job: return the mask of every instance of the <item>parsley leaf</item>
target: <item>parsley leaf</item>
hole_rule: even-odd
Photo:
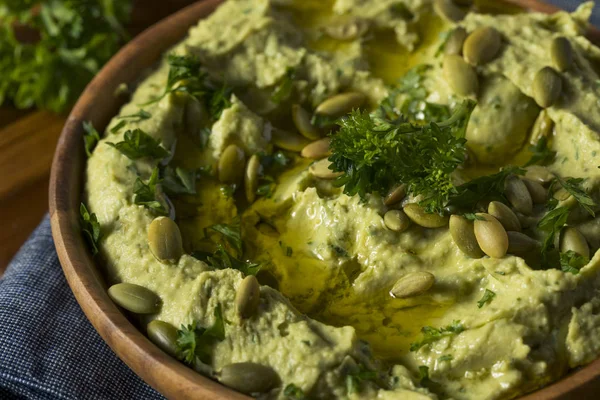
[[[188,194],[196,194],[196,171],[177,167],[175,168],[168,166],[162,171],[162,180],[161,184],[166,193],[173,195]]]
[[[579,273],[580,269],[589,263],[589,258],[581,255],[572,250],[568,250],[567,252],[560,252],[560,263],[562,271],[565,272],[571,273],[575,275]]]
[[[213,120],[217,121],[220,117],[224,109],[229,108],[232,104],[230,100],[231,96],[233,92],[232,88],[222,85],[221,87],[210,94],[209,105],[209,111]]]
[[[541,253],[545,257],[549,250],[554,249],[554,238],[559,234],[566,223],[570,212],[570,209],[566,207],[558,207],[547,213],[538,223],[537,227],[546,234],[542,244]]]
[[[292,383],[287,385],[284,390],[283,393],[286,398],[293,400],[303,400],[307,399],[307,397],[301,388]]]
[[[98,252],[98,243],[101,237],[100,225],[95,214],[94,213],[90,213],[84,203],[80,203],[80,221],[82,233],[87,242],[89,246],[93,256],[95,256]]]
[[[208,328],[197,327],[196,321],[186,326],[182,325],[178,331],[176,344],[178,348],[178,354],[183,361],[188,364],[193,365],[197,359],[204,363],[210,363],[212,347],[216,341],[221,341],[225,339],[224,323],[220,305],[217,305],[214,312],[215,320],[214,324]]]
[[[64,112],[74,103],[90,80],[95,76],[102,66],[119,48],[127,38],[127,34],[121,25],[129,19],[132,2],[127,0],[94,0],[86,1],[60,0],[43,1],[0,1],[0,105],[10,102],[20,109],[35,107],[56,112]],[[25,25],[26,29],[33,33],[30,41],[18,37],[15,29],[15,25]]]
[[[362,388],[362,383],[365,381],[373,381],[377,379],[377,372],[367,369],[363,364],[359,364],[357,370],[349,372],[346,376],[346,386],[348,394],[359,393]]]
[[[465,129],[475,103],[467,100],[458,107],[450,118],[443,122],[419,126],[400,120],[393,121],[370,115],[366,111],[355,110],[346,118],[339,121],[340,131],[332,138],[330,147],[333,152],[329,159],[332,163],[330,169],[344,173],[333,182],[337,186],[344,186],[344,193],[350,196],[358,194],[363,198],[370,192],[386,193],[391,187],[399,182],[407,183],[410,194],[424,196],[423,204],[429,212],[441,212],[455,188],[451,180],[451,174],[465,159]]]
[[[442,362],[445,361],[449,361],[453,360],[453,355],[449,354],[447,354],[438,358],[438,361]]]
[[[486,288],[484,293],[482,297],[477,303],[477,308],[481,308],[485,305],[491,302],[496,295],[496,293]]]
[[[90,157],[99,140],[100,140],[100,136],[98,132],[94,127],[90,121],[83,122],[84,136],[84,143],[85,151],[88,157]]]
[[[127,119],[133,119],[137,120],[134,122],[140,122],[140,121],[149,119],[153,116],[150,113],[142,109],[141,109],[136,113],[117,117],[117,119],[122,119],[120,120]]]
[[[245,275],[256,275],[262,267],[258,264],[240,260],[234,257],[219,243],[215,252],[211,254],[209,253],[198,251],[191,252],[192,257],[207,263],[216,269],[235,269],[240,271]]]
[[[456,320],[449,325],[445,327],[439,328],[434,328],[430,326],[426,326],[422,327],[421,332],[423,336],[421,340],[410,344],[410,351],[415,351],[419,350],[422,346],[428,345],[444,337],[451,336],[459,334],[464,331],[464,327],[460,321]]]
[[[216,224],[211,226],[206,229],[211,230],[220,233],[225,240],[237,251],[237,254],[242,254],[242,248],[241,227],[240,218],[236,217],[231,224]]]
[[[543,136],[538,141],[535,145],[530,146],[530,150],[532,154],[531,158],[525,165],[525,167],[536,164],[544,165],[549,163],[555,156],[556,152],[549,149],[548,146],[548,142],[547,138]]]
[[[134,204],[141,205],[160,215],[165,215],[169,213],[161,201],[157,198],[157,185],[160,183],[158,171],[158,167],[154,169],[149,180],[146,184],[138,176],[134,184],[133,193],[134,193],[133,200]]]
[[[117,124],[113,126],[110,130],[111,133],[116,133],[125,126],[127,125],[127,122],[124,120],[122,120],[117,123]]]
[[[115,148],[127,157],[133,160],[145,157],[149,157],[155,159],[162,159],[170,155],[169,151],[162,147],[159,142],[140,129],[136,129],[134,130],[129,130],[125,132],[123,141],[116,143],[107,142],[105,143]]]
[[[278,104],[289,98],[293,88],[293,84],[295,77],[296,73],[294,67],[288,67],[283,77],[280,82],[276,87],[271,96],[271,102]]]
[[[591,197],[581,188],[581,183],[585,180],[582,178],[573,178],[563,179],[557,176],[556,180],[557,179],[560,184],[569,194],[573,196],[578,203],[591,215],[595,218],[595,213],[592,207],[596,207],[597,205]]]
[[[418,367],[419,375],[419,381],[421,384],[421,385],[425,386],[428,381],[430,380],[429,375],[429,367],[423,365]]]

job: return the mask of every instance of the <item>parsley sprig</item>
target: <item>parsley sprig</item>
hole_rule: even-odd
[[[482,297],[477,303],[477,308],[481,308],[492,301],[495,297],[496,293],[486,288],[484,293]]]
[[[589,263],[589,258],[579,254],[571,249],[566,252],[560,252],[560,263],[562,271],[565,272],[571,273],[575,275],[579,273],[580,269]]]
[[[142,181],[140,177],[137,177],[133,189],[133,202],[138,205],[142,205],[159,215],[164,215],[168,214],[168,211],[159,199],[158,185],[161,182],[159,178],[159,172],[158,168],[154,168],[148,182]]]
[[[101,237],[100,225],[97,219],[97,217],[94,213],[90,213],[84,203],[80,203],[80,217],[81,231],[89,246],[93,256],[95,256],[98,252],[98,244]]]
[[[436,328],[429,326],[425,326],[421,328],[422,338],[420,341],[411,343],[410,348],[410,352],[419,350],[422,346],[428,345],[435,342],[444,337],[453,336],[459,334],[464,331],[464,327],[460,321],[456,320],[449,325],[445,327],[440,328]]]
[[[93,125],[90,121],[83,122],[84,136],[84,145],[85,151],[87,156],[90,157],[97,144],[100,140],[100,135]]]
[[[339,122],[340,130],[332,139],[330,147],[333,153],[329,159],[332,163],[332,170],[345,173],[334,181],[337,186],[344,186],[344,193],[351,195],[359,194],[363,198],[370,192],[386,193],[391,187],[399,182],[406,183],[411,194],[424,196],[422,204],[431,212],[441,212],[455,190],[451,177],[452,172],[465,160],[465,130],[475,103],[468,100],[457,107],[452,116],[447,120],[437,123],[432,122],[426,125],[414,125],[401,118],[394,120],[385,119],[363,111],[355,110],[346,118]]]
[[[215,342],[224,340],[225,336],[225,327],[220,305],[218,305],[214,311],[215,323],[210,327],[206,328],[198,327],[196,322],[186,326],[182,325],[178,331],[176,344],[178,349],[178,353],[181,359],[186,363],[193,366],[198,360],[206,364],[211,362],[212,348]]]
[[[132,130],[129,130],[124,133],[123,141],[117,143],[107,142],[106,144],[117,149],[118,150],[127,157],[133,160],[146,157],[159,160],[164,158],[170,155],[170,152],[161,146],[159,142],[149,135],[140,129],[136,129]]]

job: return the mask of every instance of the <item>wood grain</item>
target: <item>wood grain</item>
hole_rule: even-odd
[[[96,77],[83,94],[70,115],[62,133],[54,160],[50,185],[50,208],[53,237],[62,266],[68,281],[80,305],[93,325],[117,355],[148,383],[169,398],[178,399],[242,399],[247,398],[200,375],[168,356],[151,343],[117,308],[108,298],[105,285],[86,249],[78,229],[77,212],[82,186],[84,157],[81,142],[83,121],[90,120],[98,127],[104,127],[117,109],[112,93],[120,82],[133,82],[138,72],[149,66],[169,47],[184,35],[188,27],[200,18],[209,14],[220,0],[208,0],[189,7],[163,21],[137,38],[122,50]],[[599,388],[600,359],[556,383],[525,397],[528,400],[557,399],[569,399],[579,396],[593,399]],[[548,7],[530,0],[526,1],[532,7]]]

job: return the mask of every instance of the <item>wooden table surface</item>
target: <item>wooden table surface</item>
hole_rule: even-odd
[[[67,115],[62,116],[39,110],[17,110],[9,106],[2,106],[0,110],[0,223],[2,227],[0,231],[0,276],[16,252],[38,224],[48,210],[48,184],[50,169],[55,147]],[[193,2],[193,0],[136,0],[131,20],[128,29],[133,36],[165,16]]]

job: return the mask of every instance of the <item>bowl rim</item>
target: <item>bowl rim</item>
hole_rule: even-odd
[[[49,205],[52,234],[59,259],[69,285],[86,316],[103,339],[121,360],[148,384],[167,397],[175,399],[213,399],[233,400],[249,398],[218,383],[194,371],[158,348],[126,317],[108,297],[103,279],[97,269],[80,233],[78,211],[83,191],[85,157],[82,138],[84,121],[90,121],[96,126],[105,127],[123,102],[116,99],[114,93],[121,82],[133,83],[137,80],[140,71],[153,65],[167,49],[185,37],[190,27],[210,14],[223,0],[203,0],[195,3],[161,20],[137,36],[120,50],[102,69],[88,85],[70,113],[60,136],[52,164],[49,192]],[[576,394],[583,395],[588,390],[600,389],[600,357],[591,363],[574,371],[551,384],[521,398],[527,400],[570,398]],[[535,0],[507,0],[533,10],[548,13],[558,11],[557,7]],[[596,43],[600,43],[600,32],[592,28],[588,37]],[[109,105],[97,107],[102,101]]]

